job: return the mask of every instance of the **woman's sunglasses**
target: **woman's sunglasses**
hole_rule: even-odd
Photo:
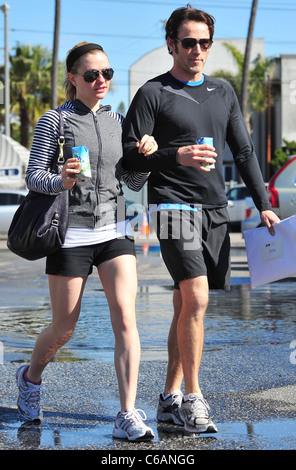
[[[100,74],[102,75],[104,79],[109,80],[107,81],[111,80],[114,74],[114,70],[111,68],[106,68],[100,71],[98,70],[89,70],[84,73],[85,74],[77,73],[77,72],[74,74],[78,75],[83,76],[85,82],[89,83],[94,82],[98,78]]]
[[[176,40],[180,42],[183,48],[186,49],[192,48],[199,44],[201,49],[205,51],[209,49],[211,46],[213,42],[211,39],[202,39],[198,40],[194,38],[187,38],[181,39],[183,40],[177,38]]]

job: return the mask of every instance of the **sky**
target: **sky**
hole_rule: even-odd
[[[61,0],[61,14],[59,48],[59,60],[64,62],[68,51],[76,44],[82,41],[100,43],[109,57],[110,65],[115,71],[113,82],[114,92],[109,92],[103,104],[110,104],[113,110],[117,110],[121,101],[127,110],[129,100],[128,87],[128,71],[131,65],[149,52],[165,45],[163,23],[176,8],[185,6],[188,1],[144,0]],[[8,19],[8,44],[12,55],[17,43],[29,45],[42,45],[52,51],[55,10],[55,0],[0,0],[0,6],[5,3],[9,6]],[[265,38],[265,57],[276,57],[282,54],[296,54],[296,7],[295,0],[259,0],[254,31],[254,38]],[[247,36],[252,0],[217,0],[197,1],[191,0],[191,6],[207,11],[216,18],[214,38],[241,38]],[[5,19],[4,14],[0,11],[0,64],[4,63],[4,29]]]

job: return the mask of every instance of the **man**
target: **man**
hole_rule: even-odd
[[[168,49],[173,58],[173,65],[170,71],[146,83],[137,93],[128,112],[123,130],[124,156],[124,168],[151,172],[148,183],[149,205],[153,204],[159,221],[157,231],[164,261],[175,283],[174,296],[174,315],[168,339],[168,366],[164,393],[160,394],[157,417],[162,421],[172,421],[177,424],[184,424],[185,430],[191,432],[217,432],[216,428],[209,415],[209,407],[201,392],[198,376],[202,353],[204,333],[203,328],[204,317],[208,303],[209,288],[230,289],[229,240],[227,202],[223,177],[223,152],[226,141],[231,149],[236,165],[254,200],[263,221],[273,234],[272,224],[279,220],[271,210],[252,142],[246,129],[234,91],[226,82],[203,75],[203,69],[212,44],[214,29],[214,18],[203,11],[197,10],[188,5],[173,12],[166,25],[166,37]],[[148,158],[138,154],[136,144],[143,134],[154,135],[160,149]],[[213,137],[214,146],[207,144],[196,144],[196,139],[205,136]],[[189,223],[192,238],[188,241],[186,232]],[[184,376],[185,394],[180,391]],[[215,168],[211,169],[204,164],[215,163]],[[164,215],[167,214],[167,223],[163,225]]]

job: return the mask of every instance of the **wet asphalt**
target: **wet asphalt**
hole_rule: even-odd
[[[203,384],[203,392],[211,407],[211,414],[219,433],[213,434],[187,435],[181,426],[158,423],[156,419],[156,411],[159,393],[162,391],[166,369],[166,360],[141,361],[136,407],[145,410],[148,425],[154,429],[155,437],[154,441],[133,443],[112,438],[114,419],[118,411],[118,396],[116,375],[113,364],[88,361],[51,362],[44,372],[42,398],[44,417],[42,424],[26,425],[19,420],[16,404],[17,396],[15,373],[20,364],[3,360],[0,366],[1,377],[0,398],[0,450],[7,451],[25,450],[30,451],[35,450],[52,451],[71,450],[73,455],[78,457],[75,451],[95,451],[91,456],[99,464],[118,464],[131,467],[137,463],[142,465],[193,464],[197,462],[201,451],[264,451],[269,450],[294,451],[296,447],[296,364],[293,344],[265,344],[252,346],[232,345],[232,347],[203,352],[200,379]],[[35,306],[48,296],[47,283],[44,273],[44,261],[28,262],[10,253],[5,246],[5,240],[0,240],[0,306],[10,305]],[[138,256],[139,285],[152,283],[156,279],[165,283],[169,282],[169,277],[160,256]],[[247,282],[248,274],[243,241],[240,234],[234,234],[232,238],[233,277],[239,282]],[[31,297],[32,285],[37,296]],[[85,452],[83,458],[90,456]]]

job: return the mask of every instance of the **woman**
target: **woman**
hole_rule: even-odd
[[[66,60],[67,72],[65,87],[67,101],[60,107],[64,121],[64,155],[66,160],[60,176],[47,171],[57,150],[57,140],[59,136],[59,113],[55,110],[47,111],[36,126],[26,178],[29,189],[53,195],[64,190],[69,190],[69,226],[63,247],[57,252],[47,257],[46,263],[52,308],[52,324],[38,336],[32,355],[30,365],[21,366],[17,372],[17,382],[19,389],[18,407],[22,418],[26,421],[41,419],[40,395],[41,377],[43,370],[59,349],[71,338],[80,313],[81,301],[88,275],[92,272],[92,267],[96,266],[107,298],[115,340],[114,358],[118,381],[121,409],[116,418],[113,436],[133,440],[154,438],[153,431],[145,425],[144,420],[135,407],[140,351],[140,345],[135,316],[135,303],[137,284],[134,242],[126,236],[126,222],[118,220],[119,208],[116,200],[123,201],[120,179],[122,175],[120,161],[122,156],[121,135],[122,116],[111,112],[110,106],[101,106],[101,100],[106,97],[113,74],[106,54],[100,45],[89,43],[80,43],[69,52]],[[80,178],[80,162],[72,156],[72,147],[87,146],[90,158],[91,177]],[[140,188],[149,175],[138,173],[124,174],[127,182],[132,189]],[[152,137],[144,136],[139,144],[139,151],[147,155],[156,150],[157,146]]]

